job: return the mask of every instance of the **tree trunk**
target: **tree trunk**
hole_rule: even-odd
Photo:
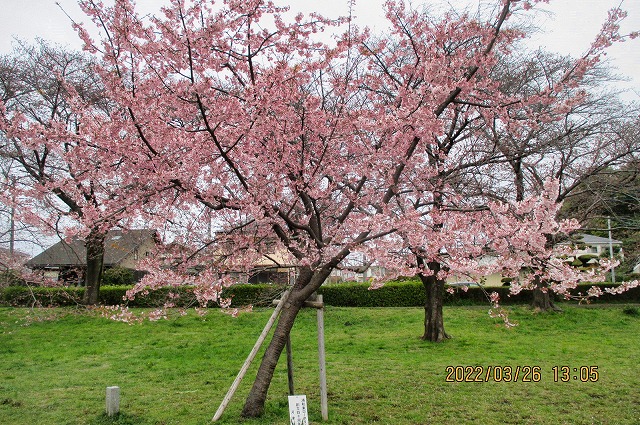
[[[547,290],[543,290],[544,285],[542,281],[537,277],[535,281],[535,287],[533,291],[533,298],[532,307],[537,310],[546,312],[551,311],[561,311],[561,309],[555,306],[555,305],[551,299],[550,292]]]
[[[287,301],[283,307],[272,337],[263,357],[252,388],[245,402],[242,413],[242,417],[260,417],[263,413],[267,394],[277,363],[284,348],[298,313],[306,300],[314,291],[318,289],[332,270],[328,268],[313,273],[307,268],[301,270]]]
[[[516,192],[516,201],[523,201],[525,196],[524,175],[522,168],[522,158],[517,158],[519,159],[514,159],[510,161],[512,168],[513,168],[515,177],[514,180]]]
[[[94,305],[98,303],[99,295],[99,290],[102,277],[104,261],[104,242],[106,237],[106,233],[93,228],[86,240],[86,259],[87,267],[83,303],[86,305]]]
[[[425,289],[426,297],[425,305],[424,332],[422,339],[433,342],[440,342],[451,337],[445,331],[444,327],[443,312],[444,288],[445,281],[437,278],[437,274],[440,269],[440,264],[437,262],[429,262],[429,269],[433,271],[431,276],[419,275]]]

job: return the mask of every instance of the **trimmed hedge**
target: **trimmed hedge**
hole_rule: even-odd
[[[138,280],[136,277],[136,271],[132,269],[120,267],[112,267],[104,270],[102,277],[102,286],[121,286],[132,285]]]
[[[84,293],[84,289],[69,287],[42,287],[20,286],[11,286],[0,288],[0,304],[8,306],[24,306],[33,307],[66,306],[79,305]]]
[[[324,302],[329,305],[336,306],[363,307],[420,307],[425,305],[426,297],[422,283],[416,280],[407,280],[409,281],[390,282],[378,289],[370,290],[368,284],[358,283],[347,283],[326,285],[321,287],[319,291],[323,296]],[[444,305],[464,305],[485,304],[489,303],[487,296],[480,287],[470,287],[465,291],[459,288],[455,288],[453,293],[445,292],[444,297]],[[498,292],[503,304],[528,303],[532,301],[532,293],[522,293],[516,296],[507,297],[509,293],[509,287],[492,287],[486,289],[488,293],[493,292]]]
[[[0,305],[9,306],[72,306],[81,304],[85,288],[81,287],[43,287],[9,286],[0,288]],[[155,307],[162,306],[172,293],[174,304],[179,307],[197,306],[197,302],[193,292],[193,288],[187,286],[175,287],[167,287],[152,291],[147,295],[139,295],[133,300],[123,301],[127,291],[132,286],[106,286],[100,287],[99,303],[103,305],[112,305],[125,304],[131,307]],[[222,296],[232,298],[232,306],[245,306],[251,304],[257,306],[270,306],[273,299],[277,298],[282,289],[274,285],[264,284],[238,285],[224,289]]]
[[[368,284],[358,283],[343,283],[323,285],[317,292],[322,295],[325,304],[335,306],[358,307],[397,307],[424,306],[425,298],[424,290],[420,282],[412,281],[403,281],[401,282],[390,282],[378,289],[370,290]]]
[[[350,307],[424,307],[425,297],[422,282],[415,280],[390,282],[381,288],[371,291],[366,283],[344,283],[323,285],[318,291],[327,305]],[[13,306],[60,306],[79,305],[85,288],[67,287],[49,288],[41,287],[12,286],[0,289],[0,305]],[[266,284],[240,284],[225,289],[222,296],[232,298],[232,307],[251,305],[263,307],[271,305],[273,299],[277,298],[282,290],[281,286]],[[125,303],[131,307],[155,307],[163,305],[170,293],[174,295],[173,300],[176,306],[184,307],[197,306],[191,287],[166,287],[144,296],[139,296]],[[470,287],[466,292],[457,287],[453,294],[445,292],[445,305],[488,305],[489,301],[483,290],[477,287]],[[524,291],[517,295],[509,295],[509,287],[491,287],[485,288],[488,293],[495,292],[499,293],[501,305],[520,304],[528,304],[532,302],[532,291]],[[123,298],[130,286],[103,286],[100,290],[100,305],[115,305],[123,303]],[[640,286],[618,295],[605,294],[593,301],[597,303],[640,303]],[[572,293],[576,295],[580,292],[585,293],[592,284],[578,286]],[[617,286],[612,284],[598,284],[601,289]],[[554,296],[556,301],[563,301],[562,297]]]
[[[425,293],[421,282],[416,280],[397,282],[390,282],[381,288],[374,290],[368,290],[368,284],[358,283],[349,283],[333,284],[322,286],[319,291],[323,296],[323,300],[327,305],[357,307],[420,307],[425,305]],[[533,291],[523,291],[516,295],[511,295],[509,286],[487,287],[483,289],[478,287],[470,287],[465,291],[459,288],[455,288],[453,293],[444,292],[444,305],[488,305],[489,303],[486,293],[498,292],[501,305],[530,304],[533,300]],[[615,295],[604,293],[599,297],[592,300],[592,303],[640,303],[640,286],[620,294]],[[602,283],[600,284],[586,284],[580,285],[571,292],[572,295],[585,294],[590,287],[598,286],[601,290],[618,286],[610,283]],[[554,301],[562,302],[565,298],[552,294]]]
[[[640,287],[636,287],[617,295],[610,294],[605,292],[601,296],[597,298],[595,302],[616,303],[640,303]],[[590,287],[595,286],[599,287],[603,292],[607,288],[614,288],[620,285],[609,283],[601,283],[596,285],[590,284],[579,285],[577,288],[572,291],[573,296],[579,293],[585,294]]]

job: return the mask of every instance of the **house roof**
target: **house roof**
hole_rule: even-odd
[[[104,266],[113,266],[117,265],[126,258],[145,242],[151,239],[155,239],[156,230],[148,229],[138,229],[134,230],[112,230],[108,232],[105,241],[105,245]],[[26,265],[32,267],[81,266],[86,265],[86,249],[84,240],[74,238],[71,242],[61,241],[29,260]]]
[[[605,238],[597,236],[586,234],[579,234],[578,237],[580,238],[579,241],[587,245],[609,245],[609,238]],[[622,241],[611,239],[611,243],[615,245],[621,245]]]

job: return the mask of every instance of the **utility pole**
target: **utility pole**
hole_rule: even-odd
[[[610,217],[607,218],[608,226],[609,250],[610,250],[610,258],[613,263],[614,260],[614,256],[612,239],[611,222]],[[611,275],[612,283],[616,283],[615,274],[615,268],[613,265],[611,268]]]
[[[9,246],[10,256],[12,260],[14,258],[15,240],[15,193],[14,189],[16,184],[16,180],[15,176],[10,176],[12,196],[11,194],[10,220],[9,239]]]

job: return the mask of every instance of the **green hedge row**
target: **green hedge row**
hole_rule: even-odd
[[[324,302],[329,305],[338,306],[369,307],[401,307],[424,306],[425,302],[425,293],[420,281],[405,281],[403,282],[391,282],[376,290],[369,290],[367,284],[355,283],[347,283],[322,286],[319,291],[323,295]],[[444,299],[445,305],[489,305],[488,294],[496,291],[500,297],[500,305],[529,304],[533,302],[533,291],[523,291],[516,295],[510,295],[510,287],[488,287],[484,289],[477,287],[470,287],[465,291],[459,288],[455,288],[453,293],[445,292]],[[598,298],[593,300],[594,303],[640,303],[640,286],[621,294],[615,295],[605,293]],[[572,295],[585,294],[593,284],[584,284],[571,291]],[[597,284],[602,290],[618,286],[610,284]],[[556,295],[551,295],[555,301],[564,301],[563,297]]]
[[[0,288],[0,305],[9,306],[72,306],[81,304],[85,289],[81,287],[43,287],[9,286]],[[102,286],[100,290],[99,301],[101,305],[112,305],[125,304],[131,307],[156,307],[161,306],[168,300],[170,296],[176,306],[183,307],[198,306],[192,287],[165,287],[143,296],[141,295],[132,300],[124,300],[127,291],[132,286]],[[245,306],[251,304],[258,306],[266,306],[271,305],[273,299],[278,297],[281,289],[274,285],[262,284],[254,285],[237,285],[224,290],[222,296],[232,298],[232,306]]]
[[[26,306],[30,307],[37,306],[41,306],[45,307],[52,306],[63,306],[76,305],[80,303],[84,290],[71,287],[56,287],[54,288],[44,287],[16,286],[0,287],[0,304],[7,306]]]
[[[322,286],[319,292],[323,295],[324,302],[329,305],[340,306],[367,307],[415,307],[424,306],[426,298],[422,282],[414,280],[391,282],[376,290],[370,290],[368,284],[356,283],[346,283]],[[489,304],[488,296],[480,287],[469,287],[466,292],[460,288],[454,288],[454,293],[444,292],[444,305],[464,305]],[[503,304],[531,303],[532,294],[524,292],[516,296],[509,296],[509,287],[492,287],[486,289],[487,293],[498,292]]]
[[[356,283],[329,284],[321,287],[318,292],[323,295],[324,303],[333,306],[360,307],[401,307],[424,306],[425,296],[421,282],[409,281],[390,282],[381,288],[370,291],[368,284]],[[0,288],[0,304],[7,306],[65,306],[80,304],[85,288],[54,288],[15,286]],[[251,304],[255,306],[270,306],[273,299],[278,298],[281,288],[275,285],[263,284],[238,285],[225,289],[223,296],[232,298],[232,306],[243,306]],[[166,287],[125,303],[131,307],[156,307],[164,304],[170,294],[176,306],[187,307],[197,305],[192,288],[186,287],[170,288]],[[467,291],[457,288],[451,293],[445,292],[445,305],[488,305],[487,296],[481,288],[470,287]],[[503,305],[532,303],[532,291],[524,291],[517,295],[510,295],[508,286],[486,288],[487,292],[498,292]],[[123,303],[123,298],[130,286],[103,286],[100,291],[100,303],[104,305],[115,305]],[[640,288],[635,288],[620,295],[604,294],[594,302],[617,302],[636,303],[640,302]],[[573,290],[574,294],[586,292],[591,285],[584,285]],[[615,286],[611,284],[599,284],[600,289]],[[555,296],[556,301],[562,301],[561,297]]]

